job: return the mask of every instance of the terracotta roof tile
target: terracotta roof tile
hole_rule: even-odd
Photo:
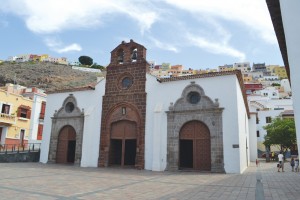
[[[88,85],[90,86],[86,86],[75,88],[69,88],[60,90],[52,91],[47,92],[47,94],[63,93],[68,92],[82,91],[89,90],[95,90],[95,86]]]

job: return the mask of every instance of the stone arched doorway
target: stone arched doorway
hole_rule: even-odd
[[[75,159],[76,141],[76,133],[73,127],[71,126],[66,126],[61,129],[61,130],[58,137],[57,151],[56,158],[56,163],[74,163]]]
[[[219,107],[219,102],[217,98],[213,102],[210,97],[206,96],[203,88],[199,85],[192,81],[183,91],[181,96],[182,97],[176,100],[175,105],[171,102],[169,107],[169,111],[167,111],[168,122],[167,149],[167,170],[177,170],[181,168],[188,168],[198,170],[217,172],[224,172],[223,155],[223,140],[222,117],[223,108]],[[183,154],[189,157],[184,157]]]
[[[109,163],[110,165],[131,166],[135,166],[136,162],[136,158],[137,138],[137,126],[135,122],[127,120],[121,120],[111,124],[110,144],[109,157]]]
[[[56,109],[52,119],[51,135],[50,137],[49,152],[48,163],[72,163],[80,165],[81,161],[82,151],[83,131],[84,123],[84,109],[80,110],[80,109],[77,105],[77,101],[74,95],[70,94],[64,101],[61,108],[57,111]],[[69,162],[68,159],[68,148],[72,149],[74,147],[75,149],[75,156],[69,156]],[[73,152],[73,150],[70,150],[71,155]],[[60,148],[60,150],[57,149]],[[56,157],[59,156],[59,158]]]
[[[194,120],[184,124],[180,131],[179,136],[179,169],[191,169],[205,171],[211,171],[211,153],[210,134],[209,130],[205,124],[199,121]]]

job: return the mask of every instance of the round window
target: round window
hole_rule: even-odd
[[[188,95],[188,101],[192,104],[197,104],[200,100],[200,94],[197,92],[190,92]]]
[[[74,109],[74,104],[72,102],[68,102],[65,107],[65,111],[68,113],[71,113]]]
[[[133,83],[132,79],[128,77],[124,77],[126,78],[123,78],[122,83],[122,88],[124,89],[128,89]]]

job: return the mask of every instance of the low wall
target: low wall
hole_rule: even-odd
[[[7,153],[1,153],[0,156],[0,163],[18,162],[39,162],[40,153],[39,151],[37,152],[31,152]]]

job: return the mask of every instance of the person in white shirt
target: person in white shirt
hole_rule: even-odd
[[[295,162],[295,172],[299,172],[299,159],[300,158],[296,157]]]
[[[279,164],[278,171],[279,173],[281,167],[282,171],[283,173],[284,171],[284,157],[281,151],[279,155],[278,154],[278,158]]]

